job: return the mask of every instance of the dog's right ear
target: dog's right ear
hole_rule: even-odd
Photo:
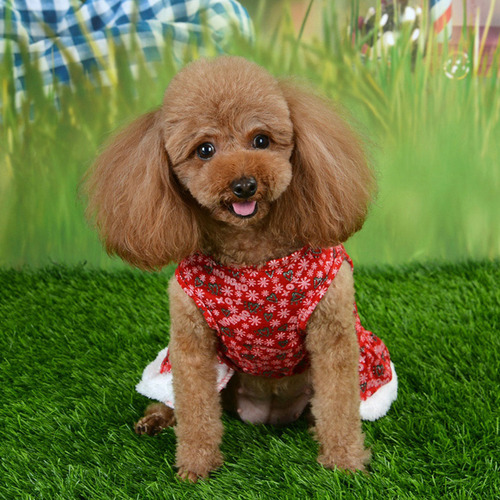
[[[109,254],[116,254],[133,265],[143,269],[158,269],[172,261],[176,262],[198,249],[199,239],[199,228],[195,214],[184,199],[171,170],[160,123],[160,111],[156,110],[140,117],[111,139],[84,178],[84,191],[88,198],[87,216],[95,223]]]

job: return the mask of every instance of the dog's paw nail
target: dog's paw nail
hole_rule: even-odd
[[[146,433],[148,427],[142,424],[137,424],[135,427],[135,432],[140,435]]]
[[[197,474],[191,471],[179,471],[178,473],[178,477],[183,481],[192,482],[190,483],[195,483],[197,482],[199,478]]]

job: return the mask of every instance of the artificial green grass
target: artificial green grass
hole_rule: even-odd
[[[195,485],[178,482],[174,470],[175,439],[172,429],[154,438],[134,435],[133,425],[148,401],[133,390],[144,367],[168,341],[168,303],[165,291],[171,270],[160,274],[143,274],[133,271],[108,272],[55,266],[35,271],[0,270],[0,369],[2,385],[0,413],[0,498],[98,499],[147,498],[231,499],[246,498],[500,498],[498,386],[499,348],[500,262],[470,262],[456,265],[421,265],[356,269],[357,299],[364,325],[380,335],[389,347],[400,381],[399,397],[387,416],[375,423],[365,422],[366,442],[373,449],[369,475],[349,475],[324,469],[316,463],[317,446],[302,421],[283,429],[247,425],[224,416],[225,433],[222,449],[227,461],[209,480]]]

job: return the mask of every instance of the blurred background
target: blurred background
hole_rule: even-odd
[[[500,2],[480,1],[452,2],[448,0],[383,2],[379,0],[299,1],[218,1],[178,2],[127,2],[135,7],[129,12],[123,11],[125,3],[109,0],[110,10],[103,12],[94,1],[67,3],[66,10],[43,9],[45,3],[24,1],[0,5],[0,267],[44,266],[53,263],[115,269],[124,265],[105,254],[95,232],[84,219],[84,201],[78,196],[80,180],[108,135],[135,117],[159,105],[168,82],[179,68],[195,58],[223,53],[242,55],[261,64],[277,76],[296,75],[339,103],[352,124],[364,138],[378,179],[378,193],[364,228],[345,245],[356,263],[364,265],[401,264],[416,261],[450,261],[496,259],[500,256],[500,95],[498,33],[500,22]]]

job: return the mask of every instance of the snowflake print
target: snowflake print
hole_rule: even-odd
[[[308,268],[310,264],[309,262],[306,258],[302,258],[298,264],[298,268],[300,271],[304,271]]]
[[[288,317],[290,313],[289,312],[287,309],[282,309],[278,311],[278,314],[279,318],[283,319]]]
[[[259,294],[254,290],[250,290],[247,294],[248,301],[257,302],[259,298]]]
[[[255,316],[251,316],[248,320],[248,321],[251,325],[255,326],[260,324],[260,320],[259,318]]]
[[[302,290],[308,289],[310,286],[310,280],[306,278],[302,278],[298,284],[298,287]]]
[[[269,282],[268,278],[264,276],[259,279],[258,283],[261,288],[267,287]]]

